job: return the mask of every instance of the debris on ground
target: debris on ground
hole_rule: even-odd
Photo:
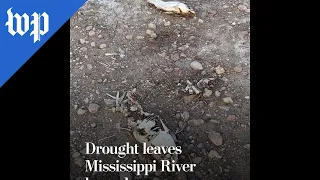
[[[176,14],[184,16],[193,16],[195,15],[195,11],[191,9],[185,4],[178,1],[167,1],[167,2],[160,0],[147,0],[148,2],[157,8],[163,11],[167,14]]]

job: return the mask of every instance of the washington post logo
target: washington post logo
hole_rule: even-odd
[[[25,12],[22,16],[17,13],[13,15],[12,11],[12,7],[7,10],[8,20],[5,25],[6,26],[8,27],[8,32],[14,37],[17,33],[21,35],[19,36],[24,36],[30,29],[30,25],[33,25],[33,29],[31,29],[30,36],[33,36],[34,42],[40,41],[40,37],[46,34],[49,30],[49,15],[45,12],[41,14],[39,13],[34,12],[31,16],[33,21],[29,22],[30,18]],[[42,25],[41,21],[43,18],[43,29],[41,29],[41,25]],[[14,25],[16,25],[16,29],[14,29]],[[14,23],[14,19],[15,21],[17,23]]]

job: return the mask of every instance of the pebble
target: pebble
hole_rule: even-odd
[[[107,47],[107,45],[103,43],[104,44],[100,44],[99,47],[101,49],[103,49]]]
[[[222,94],[218,91],[215,91],[215,96],[218,97]]]
[[[210,107],[214,107],[214,102],[211,102],[207,105]]]
[[[86,113],[88,111],[82,108],[80,108],[79,110],[78,108],[77,115],[82,115]]]
[[[89,36],[94,36],[95,34],[95,32],[93,31],[89,31],[88,35],[89,33]]]
[[[185,105],[186,104],[188,104],[198,97],[198,95],[194,95],[196,94],[192,95],[186,96],[183,97]]]
[[[85,165],[85,162],[83,158],[82,157],[78,157],[74,159],[74,162],[77,166],[82,167]]]
[[[225,97],[224,99],[223,97],[223,102],[227,104],[232,104],[233,102],[232,98],[230,97]]]
[[[87,69],[90,70],[94,67],[90,64],[87,64]]]
[[[96,127],[96,123],[91,123],[91,127],[94,127],[92,128]]]
[[[81,46],[80,51],[87,51],[87,48],[86,47],[82,47]]]
[[[212,90],[210,90],[206,88],[205,89],[203,95],[203,97],[210,97],[212,94]]]
[[[182,114],[182,117],[184,121],[188,121],[190,117],[190,115],[188,111],[184,111]]]
[[[74,158],[80,157],[81,154],[78,152],[74,152],[72,155],[73,159]]]
[[[204,147],[203,143],[200,143],[196,146],[200,149],[202,149]]]
[[[103,82],[103,78],[102,80],[101,78],[97,80],[98,83],[102,83]]]
[[[175,61],[178,61],[180,59],[179,54],[180,53],[175,53],[171,55],[170,58]]]
[[[193,163],[198,164],[202,161],[203,158],[201,157],[196,157],[193,159]]]
[[[84,39],[80,39],[79,42],[80,44],[84,44],[85,42],[85,40]]]
[[[203,23],[204,21],[201,19],[198,20],[199,23]]]
[[[154,39],[157,38],[157,35],[155,33],[150,35],[152,39],[153,37]]]
[[[151,36],[153,34],[155,34],[155,32],[149,29],[147,31],[146,29],[146,34],[150,35]]]
[[[214,123],[219,124],[220,122],[216,120],[212,120],[214,119],[210,120],[211,123]]]
[[[180,119],[181,118],[181,114],[180,113],[176,113],[175,117],[176,119]]]
[[[223,8],[229,8],[229,6],[228,5],[224,5]]]
[[[190,36],[188,40],[188,41],[192,41],[193,40],[197,38],[194,36]]]
[[[227,118],[228,121],[231,121],[235,120],[236,116],[234,115],[228,115]]]
[[[95,42],[91,42],[90,46],[91,45],[93,47],[95,47],[96,43],[95,45]]]
[[[224,73],[225,72],[224,68],[223,68],[219,66],[215,68],[215,72],[219,75]]]
[[[216,145],[218,146],[222,145],[223,141],[222,136],[217,132],[212,130],[210,131],[209,132],[208,137],[211,141],[212,142]]]
[[[191,143],[188,147],[188,150],[190,150],[194,149],[194,145],[192,144]]]
[[[203,70],[203,67],[201,63],[197,61],[193,61],[192,63],[191,61],[190,67],[195,70]]]
[[[236,66],[234,69],[234,71],[238,73],[242,72],[242,67],[240,66]]]
[[[223,157],[220,155],[219,154],[217,151],[213,150],[212,150],[208,153],[208,157],[211,158],[215,158],[220,159]]]
[[[86,29],[88,31],[92,29],[92,26],[87,26]]]
[[[89,103],[89,98],[85,98],[84,101],[86,104]]]
[[[127,34],[126,39],[130,40],[134,37],[132,35],[128,35]]]
[[[238,6],[238,9],[241,11],[247,11],[247,7],[246,6],[241,4],[241,5]]]
[[[142,36],[139,36],[135,37],[139,40],[141,40],[145,38]]]
[[[173,68],[165,68],[164,71],[169,73],[173,71]]]
[[[250,144],[247,144],[243,146],[244,148],[249,150],[250,148]]]
[[[230,109],[230,107],[224,106],[219,106],[220,109],[225,111],[229,111]]]
[[[189,121],[188,120],[188,124],[191,126],[199,126],[203,124],[204,124],[204,120],[200,119],[194,119]]]
[[[156,29],[156,25],[152,23],[149,23],[148,26],[148,28],[156,30],[154,29]]]
[[[170,26],[172,24],[170,23],[172,22],[168,21],[164,23],[164,26]]]
[[[99,107],[99,105],[94,103],[91,103],[88,107],[89,112],[92,113],[96,113],[98,111]]]

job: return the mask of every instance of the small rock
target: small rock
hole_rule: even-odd
[[[72,155],[73,159],[74,158],[80,157],[81,154],[78,152],[74,152]]]
[[[216,120],[212,120],[214,119],[210,120],[211,123],[214,123],[219,124],[220,122]]]
[[[87,64],[87,69],[90,70],[94,67],[90,64]]]
[[[215,158],[220,159],[223,157],[220,155],[219,154],[217,151],[213,150],[211,150],[208,155],[209,158]]]
[[[95,47],[96,43],[95,45],[95,42],[91,42],[90,46],[91,45],[93,47]]]
[[[80,51],[84,51],[82,52],[87,51],[87,48],[86,47],[82,47],[81,46]]]
[[[223,97],[223,102],[227,104],[232,104],[233,102],[232,98],[230,97],[225,97],[224,99]]]
[[[94,36],[95,34],[95,32],[93,31],[89,31],[88,35],[89,33],[89,36]]]
[[[91,103],[88,108],[88,109],[90,113],[96,113],[98,111],[99,107],[99,105],[94,103]]]
[[[156,37],[157,39],[157,35],[154,33],[155,34],[151,34],[150,37],[155,39]]]
[[[250,97],[249,96],[245,96],[245,99],[250,99]]]
[[[200,119],[194,119],[189,121],[188,120],[188,124],[191,126],[199,126],[203,124],[204,124],[204,120]]]
[[[88,111],[82,108],[80,108],[79,110],[78,108],[77,115],[83,115]]]
[[[138,109],[138,107],[136,106],[131,106],[130,109],[130,111],[137,111]]]
[[[194,149],[194,145],[192,144],[191,143],[188,147],[188,149],[189,151],[193,149]]]
[[[148,26],[148,28],[156,30],[154,29],[156,29],[156,25],[152,23],[149,23]]]
[[[189,48],[189,43],[186,44],[178,48],[178,50],[183,51],[184,51]]]
[[[250,144],[247,144],[243,146],[244,148],[249,150],[250,148]]]
[[[92,128],[96,127],[96,123],[91,123],[91,127],[94,127]]]
[[[211,102],[207,105],[212,108],[213,106],[214,108],[214,102]]]
[[[244,5],[239,5],[238,8],[240,11],[247,11],[247,7]]]
[[[236,66],[234,69],[234,71],[238,73],[242,72],[242,67],[240,66]]]
[[[182,114],[182,117],[184,121],[188,121],[190,116],[188,111],[184,111]]]
[[[86,29],[88,31],[92,29],[92,26],[87,26]]]
[[[218,146],[222,145],[223,140],[222,137],[218,132],[212,130],[210,131],[209,132],[208,137],[211,141],[212,142],[216,145]]]
[[[203,70],[203,67],[201,63],[197,61],[193,61],[192,63],[191,61],[190,67],[195,70]]]
[[[135,37],[139,40],[141,40],[145,38],[142,36],[139,36]]]
[[[226,77],[222,77],[221,80],[226,83],[228,81],[229,81]]]
[[[77,166],[82,167],[85,165],[85,162],[83,158],[82,157],[78,157],[74,159],[74,162]]]
[[[193,159],[193,163],[198,164],[202,161],[203,158],[201,157],[196,157]]]
[[[101,49],[103,49],[107,47],[107,45],[103,43],[104,44],[100,44],[99,47]]]
[[[190,36],[188,40],[188,41],[192,41],[193,40],[197,38],[194,36]]]
[[[220,109],[225,111],[229,111],[230,109],[230,107],[224,106],[219,106]]]
[[[221,91],[227,90],[226,89],[226,87],[221,87]]]
[[[202,149],[204,147],[203,143],[200,143],[196,146],[200,149]]]
[[[235,120],[236,116],[234,115],[228,115],[227,118],[228,121],[231,121]]]
[[[215,96],[218,97],[222,94],[218,91],[215,91]]]
[[[170,58],[175,61],[178,61],[179,59],[180,58],[178,53],[175,53],[171,55]]]
[[[151,36],[153,34],[155,34],[155,32],[151,30],[147,29],[149,30],[146,30],[146,34],[150,35]]]
[[[212,90],[210,90],[206,88],[205,89],[203,95],[203,97],[210,97],[212,94]]]
[[[128,35],[127,34],[126,39],[130,40],[134,37],[132,35]]]
[[[98,83],[102,83],[103,82],[103,78],[102,80],[101,78],[97,80]]]
[[[224,169],[225,172],[229,172],[231,170],[227,169]]]
[[[104,99],[105,104],[106,102],[107,107],[113,107],[115,105],[116,101],[115,99]]]
[[[199,23],[203,23],[204,21],[201,19],[198,20]]]
[[[170,26],[172,24],[170,23],[172,22],[168,21],[164,23],[164,26]]]
[[[89,98],[85,98],[84,101],[86,104],[89,103]]]
[[[181,118],[181,114],[180,113],[176,113],[175,117],[176,119],[180,119]]]
[[[173,68],[165,68],[164,71],[169,73],[173,71]]]
[[[82,154],[86,154],[86,148],[84,148],[79,152]]]
[[[224,5],[223,8],[225,8],[225,9],[230,7],[228,5]]]
[[[225,72],[224,68],[223,68],[219,66],[215,68],[215,72],[219,75],[224,73]]]
[[[202,71],[201,74],[202,75],[206,75],[207,74],[206,71]]]
[[[80,39],[79,42],[80,44],[84,44],[85,42],[85,40],[84,39]]]

